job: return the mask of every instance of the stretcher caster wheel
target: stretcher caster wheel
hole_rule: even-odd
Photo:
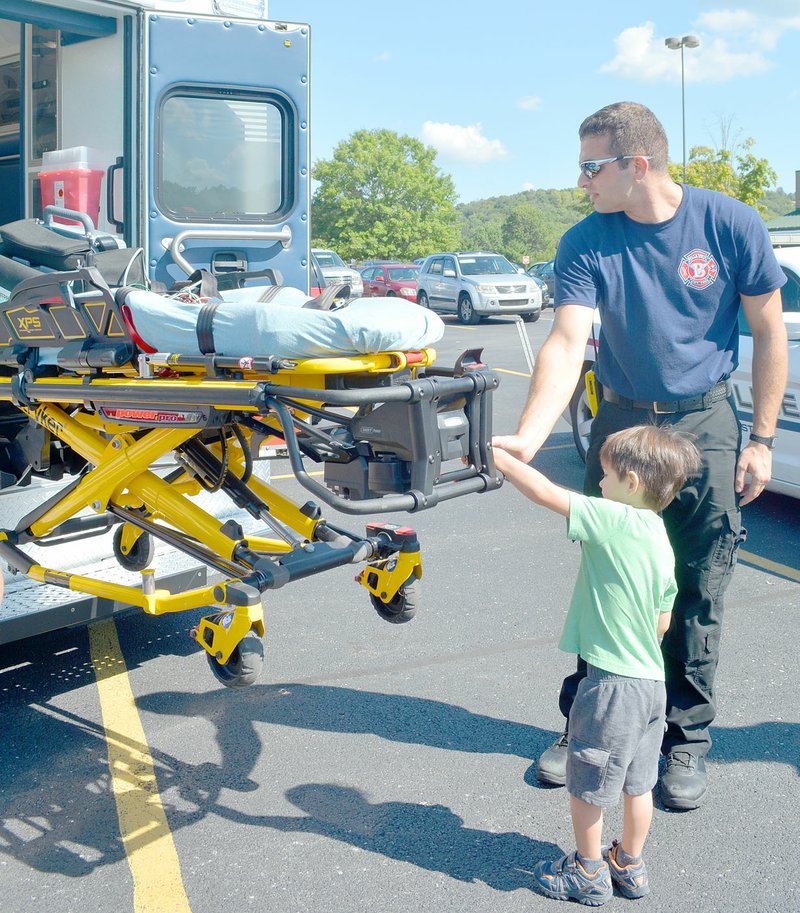
[[[254,634],[248,633],[232,652],[228,661],[224,664],[219,663],[214,657],[206,652],[206,656],[210,669],[217,680],[227,687],[232,688],[243,688],[254,683],[260,675],[264,658],[264,651],[263,644],[260,638]]]
[[[374,608],[383,619],[394,624],[406,623],[412,619],[416,613],[419,597],[418,584],[416,578],[412,577],[401,586],[395,596],[388,602],[382,602],[377,595],[370,593],[370,599]]]
[[[154,557],[155,548],[153,538],[150,534],[144,533],[136,540],[127,553],[122,552],[122,539],[124,526],[118,526],[113,537],[113,549],[114,555],[119,564],[126,570],[134,572],[142,571],[151,565]]]

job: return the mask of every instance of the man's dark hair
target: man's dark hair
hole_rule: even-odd
[[[689,477],[696,475],[702,466],[698,449],[687,434],[667,425],[659,426],[653,424],[635,426],[609,435],[600,451],[601,462],[622,477],[631,470],[636,473],[645,491],[645,505],[656,511],[661,511],[671,502]]]
[[[650,167],[656,171],[666,171],[668,166],[668,144],[663,126],[650,109],[643,105],[633,102],[618,102],[604,107],[585,119],[579,129],[579,136],[581,140],[588,136],[607,136],[611,155],[641,155],[650,157]],[[628,162],[620,162],[620,167],[626,167]]]

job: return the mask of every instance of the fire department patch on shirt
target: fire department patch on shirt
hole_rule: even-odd
[[[694,249],[683,256],[679,268],[679,273],[682,280],[688,287],[702,290],[713,284],[719,275],[719,265],[710,252],[699,249]]]

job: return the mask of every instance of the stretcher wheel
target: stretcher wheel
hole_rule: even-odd
[[[150,566],[154,558],[155,548],[153,538],[149,533],[143,533],[127,553],[123,553],[121,549],[122,536],[124,527],[118,526],[113,537],[113,549],[116,560],[126,570],[133,572],[138,572]]]
[[[374,608],[383,619],[394,624],[406,623],[412,619],[416,613],[419,597],[418,583],[416,577],[411,577],[399,589],[395,596],[388,602],[381,601],[379,597],[370,592],[370,599]]]
[[[259,676],[262,668],[264,657],[263,643],[259,637],[252,633],[248,633],[232,652],[228,661],[224,664],[219,663],[214,657],[206,652],[206,656],[210,669],[217,680],[227,687],[232,688],[243,688],[255,682]]]

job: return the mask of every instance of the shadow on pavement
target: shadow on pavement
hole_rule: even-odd
[[[462,882],[483,882],[496,890],[507,891],[531,887],[531,870],[538,859],[559,856],[560,851],[556,844],[531,839],[517,832],[496,833],[465,827],[462,819],[445,806],[396,802],[370,803],[358,790],[335,784],[312,784],[297,785],[286,792],[286,798],[306,814],[299,816],[265,816],[258,821],[261,825],[287,832],[311,833],[341,841],[356,847],[432,871],[437,871]]]

